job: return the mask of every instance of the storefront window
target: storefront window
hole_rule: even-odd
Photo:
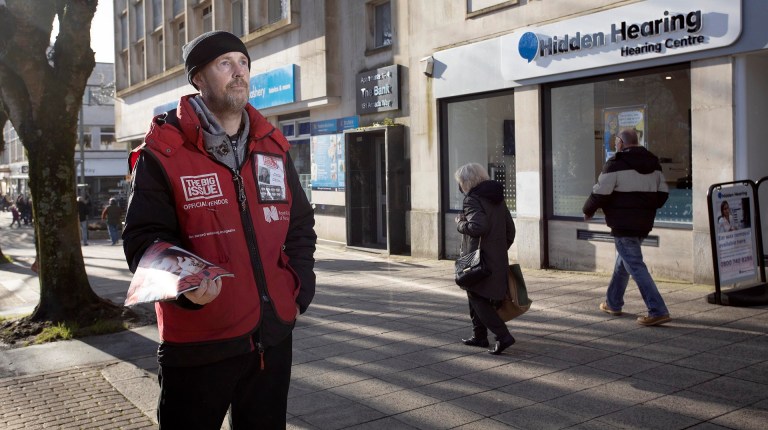
[[[550,151],[552,186],[551,213],[556,216],[581,218],[583,206],[607,158],[613,155],[613,138],[621,129],[632,128],[637,129],[641,144],[659,157],[670,194],[669,200],[657,213],[656,222],[692,223],[690,109],[691,103],[690,74],[687,68],[675,67],[654,70],[640,74],[626,74],[554,87],[550,89]]]
[[[497,95],[478,97],[447,102],[444,111],[444,129],[446,140],[447,164],[443,174],[443,183],[447,186],[449,211],[462,211],[463,196],[459,191],[453,175],[459,166],[472,162],[480,163],[485,166],[490,176],[504,185],[505,202],[510,211],[515,212],[516,206],[515,177],[516,173],[515,160],[514,117],[514,99],[512,91]]]
[[[310,134],[309,125],[310,123],[308,118],[303,118],[299,119],[279,120],[279,127],[283,134],[290,143],[289,153],[293,161],[301,182],[303,188],[308,198],[311,202],[311,185]]]

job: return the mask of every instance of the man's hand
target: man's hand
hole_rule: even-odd
[[[593,217],[593,216],[585,214],[584,215],[584,220],[587,221],[591,220]]]
[[[198,288],[183,294],[192,302],[199,305],[204,305],[214,300],[220,294],[222,283],[221,278],[214,281],[209,279],[203,279]]]

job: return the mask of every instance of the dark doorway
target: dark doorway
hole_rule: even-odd
[[[409,176],[408,162],[405,157],[402,126],[376,128],[363,132],[349,132],[345,134],[345,140],[347,167],[346,189],[347,209],[347,245],[386,250],[393,254],[407,252],[405,215],[408,206]]]

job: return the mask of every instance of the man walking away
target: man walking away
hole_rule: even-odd
[[[617,255],[613,274],[609,284],[605,301],[598,306],[600,310],[614,316],[622,315],[623,299],[630,275],[635,281],[648,310],[647,316],[638,317],[637,321],[639,325],[650,326],[663,324],[671,320],[670,316],[664,301],[643,260],[641,245],[653,227],[657,209],[662,207],[668,198],[668,190],[658,158],[644,147],[639,146],[637,132],[633,129],[628,129],[620,132],[615,139],[616,152],[606,163],[591,194],[583,206],[584,220],[591,220],[598,208],[603,208],[606,222],[614,239]]]
[[[120,236],[120,225],[122,212],[115,198],[110,198],[109,203],[103,210],[101,216],[102,221],[106,221],[107,226],[112,245],[116,245]]]
[[[78,196],[77,199],[78,215],[81,228],[81,237],[83,246],[88,246],[88,229],[87,220],[89,209],[89,204],[86,197]]]

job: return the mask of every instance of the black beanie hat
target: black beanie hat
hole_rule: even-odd
[[[231,52],[242,52],[249,60],[248,66],[250,71],[250,57],[247,49],[241,39],[233,34],[225,31],[213,31],[202,34],[183,46],[182,53],[189,83],[197,89],[197,86],[192,81],[195,74],[210,62],[219,56]]]

